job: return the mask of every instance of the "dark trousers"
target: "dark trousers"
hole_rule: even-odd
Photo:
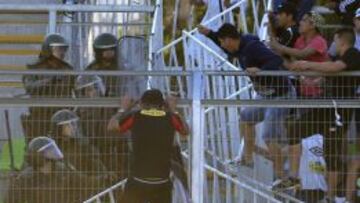
[[[123,197],[122,197],[120,202],[123,203],[171,203],[172,199],[172,184],[169,180],[167,183],[159,184],[149,184],[143,183],[133,179],[134,178],[129,178],[125,186]]]

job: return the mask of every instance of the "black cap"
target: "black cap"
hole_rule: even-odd
[[[290,14],[294,16],[295,19],[297,15],[297,9],[295,4],[288,2],[289,3],[284,3],[278,6],[277,11],[277,13],[283,13]]]
[[[141,98],[141,103],[148,105],[160,106],[164,105],[164,100],[163,95],[160,90],[156,89],[151,89],[144,92]]]
[[[237,28],[233,25],[229,23],[224,23],[218,30],[216,33],[218,38],[227,38],[227,37],[231,38],[235,38],[235,39],[240,37],[241,33],[237,31]]]

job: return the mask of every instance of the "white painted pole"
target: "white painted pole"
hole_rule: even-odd
[[[193,73],[193,90],[192,113],[192,143],[191,164],[192,168],[191,173],[191,195],[194,203],[203,203],[204,201],[204,144],[203,121],[204,117],[201,105],[202,79],[202,73],[196,69]]]
[[[56,33],[56,29],[57,11],[55,10],[49,10],[49,22],[48,33]]]

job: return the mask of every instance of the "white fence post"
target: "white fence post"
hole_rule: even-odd
[[[204,154],[204,144],[203,121],[204,117],[202,108],[201,103],[202,93],[201,95],[202,89],[202,74],[199,70],[195,70],[192,77],[193,81],[192,85],[193,89],[192,114],[192,140],[191,163],[192,168],[191,173],[191,195],[194,203],[203,203],[204,199]]]
[[[48,33],[56,33],[57,14],[57,10],[49,10],[49,18]]]

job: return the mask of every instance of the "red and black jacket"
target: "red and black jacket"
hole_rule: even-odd
[[[119,120],[119,131],[122,132],[131,131],[132,143],[133,148],[131,170],[131,175],[140,178],[168,178],[170,173],[170,165],[174,136],[176,131],[183,135],[188,134],[185,126],[178,115],[160,110],[154,109],[148,110],[141,110],[124,114]]]

